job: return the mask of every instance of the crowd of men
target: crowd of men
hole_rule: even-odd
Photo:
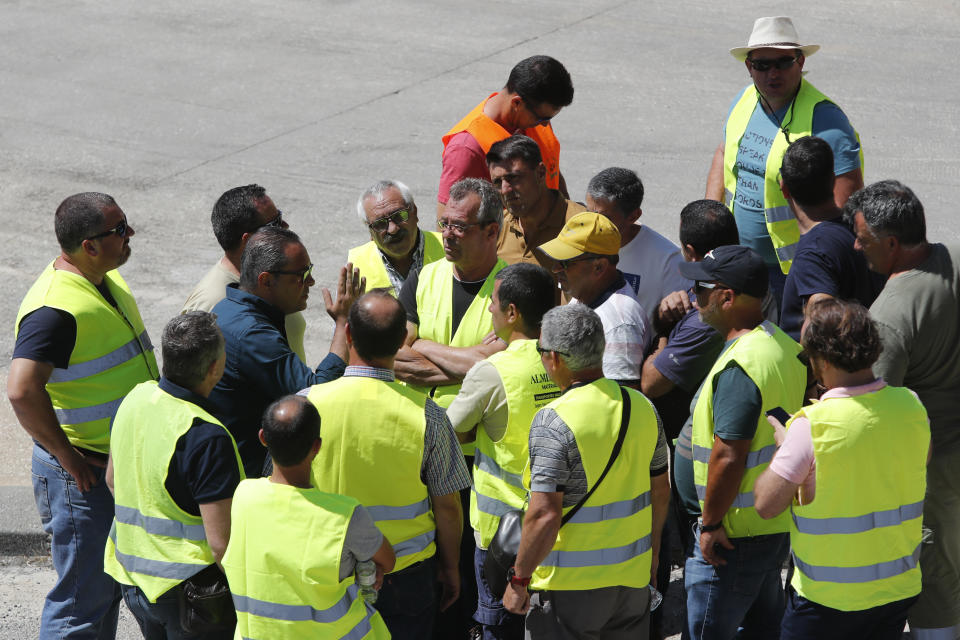
[[[747,45],[730,50],[754,80],[734,100],[706,184],[706,197],[682,207],[676,245],[640,221],[644,186],[633,170],[609,167],[591,178],[581,205],[568,193],[550,120],[574,99],[572,80],[561,62],[543,55],[516,64],[504,88],[488,97],[444,135],[435,231],[421,230],[413,194],[400,180],[380,180],[361,192],[355,208],[372,239],[350,250],[334,291],[321,290],[335,328],[328,354],[312,369],[304,356],[305,310],[316,275],[307,249],[260,185],[240,186],[219,196],[210,219],[223,256],[199,282],[161,336],[162,371],[133,295],[118,270],[130,257],[133,228],[114,198],[97,192],[66,197],[53,217],[61,253],[40,275],[21,304],[7,393],[20,422],[35,442],[32,466],[37,504],[59,578],[44,604],[39,637],[113,638],[122,597],[147,638],[644,638],[661,636],[660,591],[667,590],[673,545],[683,550],[686,638],[899,638],[907,619],[915,639],[960,638],[960,252],[960,248],[927,241],[923,207],[909,187],[890,179],[864,187],[859,139],[842,110],[802,77],[803,63],[819,46],[802,44],[789,17],[757,19]],[[501,518],[524,510],[515,560],[503,575],[492,575],[491,548],[506,543]]]

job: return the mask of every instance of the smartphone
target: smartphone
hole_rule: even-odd
[[[777,407],[767,410],[766,415],[776,418],[781,424],[785,425],[790,420],[791,416],[781,407]]]

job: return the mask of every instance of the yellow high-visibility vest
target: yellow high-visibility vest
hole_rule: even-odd
[[[352,263],[354,267],[359,268],[361,276],[366,278],[366,290],[369,291],[376,288],[387,288],[395,298],[398,294],[394,289],[383,263],[383,259],[375,241],[371,241],[357,247],[352,248],[348,253],[347,261]],[[422,232],[424,236],[424,243],[423,266],[445,258],[441,235],[437,232]]]

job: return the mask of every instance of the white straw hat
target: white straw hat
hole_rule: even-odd
[[[777,17],[763,17],[756,20],[746,47],[738,47],[730,50],[731,55],[739,61],[744,61],[749,53],[753,50],[763,48],[771,48],[788,50],[799,49],[805,57],[811,55],[820,49],[820,45],[814,44],[803,45],[799,43],[799,39],[791,18],[781,16]]]

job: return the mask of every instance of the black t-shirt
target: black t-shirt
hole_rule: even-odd
[[[228,432],[221,426],[196,418],[190,429],[178,439],[169,467],[165,487],[176,504],[187,513],[200,516],[199,504],[205,504],[233,497],[235,490],[241,479],[233,444]],[[205,399],[161,377],[159,384],[162,390],[177,398],[193,403],[209,411],[205,404]]]
[[[869,270],[862,253],[854,249],[855,236],[852,231],[840,218],[821,222],[800,237],[796,253],[784,286],[780,327],[795,340],[799,340],[805,301],[815,293],[823,293],[840,299],[857,300],[867,308],[871,305],[883,287],[886,278]]]
[[[452,299],[452,314],[451,335],[455,334],[460,323],[468,308],[484,285],[485,281],[465,283],[453,278]],[[419,272],[410,274],[405,282],[398,298],[406,313],[408,321],[419,326],[420,322],[417,307],[416,294],[419,278]]]

